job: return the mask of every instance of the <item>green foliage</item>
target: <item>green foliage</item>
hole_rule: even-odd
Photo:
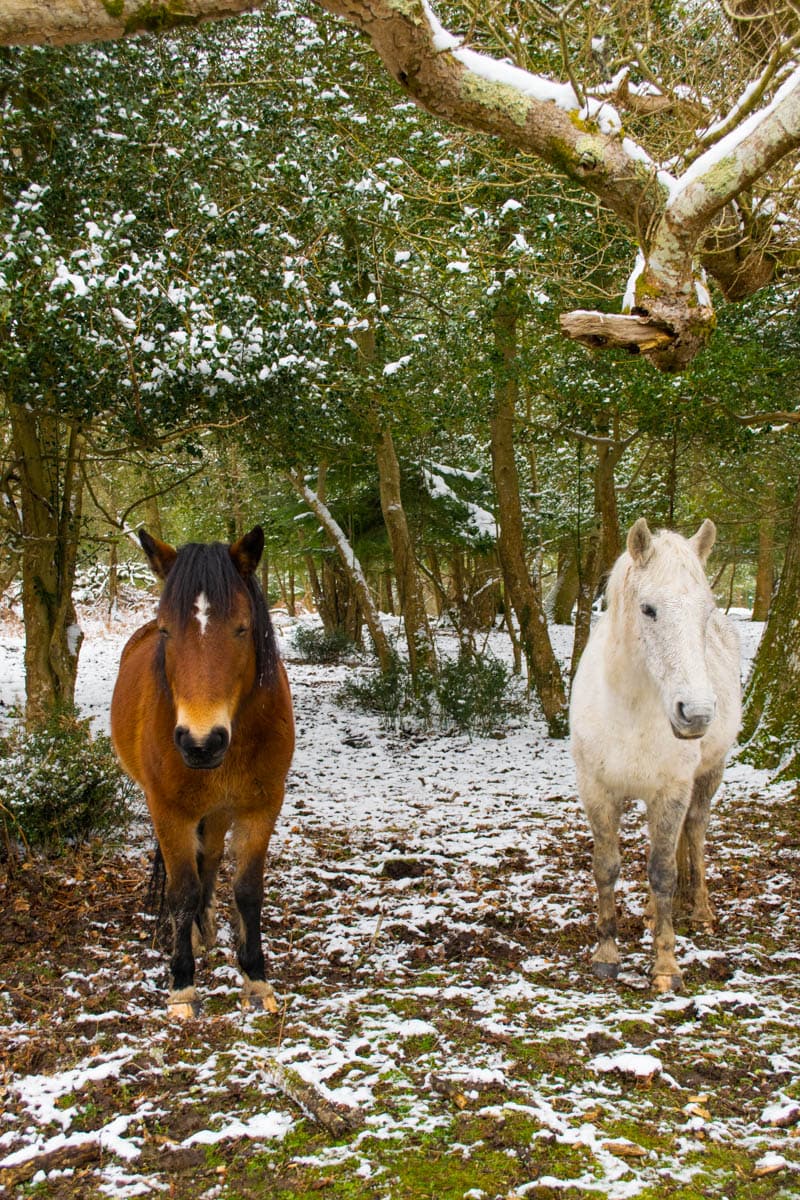
[[[88,719],[78,717],[73,709],[54,710],[40,725],[26,731],[21,726],[0,742],[3,781],[0,785],[0,823],[5,848],[20,840],[30,848],[41,848],[49,855],[58,855],[69,845],[79,844],[96,835],[119,829],[125,822],[133,786],[122,774],[117,764],[109,738],[104,735],[92,736]]]
[[[388,671],[359,676],[347,681],[340,690],[339,697],[344,704],[378,715],[386,726],[393,729],[429,725],[431,718],[431,703],[432,679],[424,672],[420,671],[414,680],[407,666],[396,658]]]
[[[343,702],[379,715],[387,726],[393,728],[427,727],[482,736],[501,731],[512,721],[523,716],[526,710],[526,701],[518,681],[501,661],[493,657],[462,654],[456,660],[443,664],[438,674],[419,672],[413,678],[405,662],[396,659],[390,671],[350,680],[341,688],[340,697]]]
[[[327,631],[321,627],[299,624],[294,633],[294,645],[300,656],[308,662],[318,664],[334,663],[353,652],[355,648],[351,638],[342,630]]]
[[[442,725],[461,731],[486,735],[506,727],[509,721],[521,717],[526,709],[525,699],[518,680],[503,662],[490,656],[477,657],[462,654],[458,659],[443,665],[436,681],[435,695]]]

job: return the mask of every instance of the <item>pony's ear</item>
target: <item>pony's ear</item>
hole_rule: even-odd
[[[634,563],[643,567],[649,560],[653,552],[653,541],[651,532],[644,517],[640,517],[630,529],[627,538],[627,549]]]
[[[714,522],[709,519],[705,519],[698,530],[689,541],[703,564],[705,563],[715,543],[717,530]]]
[[[177,557],[177,549],[155,538],[143,528],[138,531],[139,540],[155,575],[162,580],[166,579]]]
[[[239,573],[246,578],[254,573],[262,556],[264,545],[264,534],[261,526],[256,526],[238,541],[230,546],[230,555]]]

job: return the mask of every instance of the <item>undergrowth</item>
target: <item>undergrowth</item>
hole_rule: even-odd
[[[80,718],[73,708],[62,708],[54,711],[38,724],[26,729],[21,724],[0,741],[0,855],[6,856],[21,845],[56,856],[69,845],[77,845],[98,834],[121,828],[126,819],[133,786],[119,770],[109,737],[102,735],[92,736],[88,719]]]
[[[346,682],[340,692],[342,702],[378,715],[390,729],[421,727],[486,736],[500,731],[524,714],[527,702],[521,685],[504,664],[494,657],[461,654],[457,659],[442,664],[438,672],[419,671],[413,676],[406,663],[396,658],[388,671],[360,677]]]
[[[326,631],[324,628],[299,624],[294,632],[294,646],[300,657],[309,663],[320,664],[334,663],[356,650],[353,641],[343,630]]]

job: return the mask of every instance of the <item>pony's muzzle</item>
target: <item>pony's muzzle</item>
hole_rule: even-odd
[[[684,739],[694,739],[702,737],[707,731],[715,715],[716,709],[716,698],[697,702],[678,700],[674,707],[673,715],[671,719],[672,730],[676,737]]]
[[[215,726],[204,736],[196,739],[187,727],[179,725],[175,728],[174,735],[175,744],[180,753],[185,765],[193,769],[208,770],[216,768],[222,763],[230,743],[230,733],[224,726]]]

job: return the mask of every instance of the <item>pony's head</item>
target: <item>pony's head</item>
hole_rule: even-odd
[[[277,664],[277,651],[268,611],[255,574],[264,546],[263,530],[257,526],[233,545],[189,543],[177,550],[141,530],[138,536],[155,574],[165,582],[157,613],[159,640],[156,665],[175,708],[174,742],[187,767],[208,770],[220,766],[228,750],[239,704],[257,685],[273,683]]]
[[[639,518],[627,534],[627,553],[621,556],[610,576],[608,592],[609,608],[616,608],[628,635],[633,634],[639,652],[637,656],[659,691],[674,736],[687,740],[704,736],[716,712],[716,698],[707,669],[705,648],[708,623],[716,607],[703,567],[716,539],[716,527],[707,519],[689,540],[670,530],[652,534],[644,518]]]

